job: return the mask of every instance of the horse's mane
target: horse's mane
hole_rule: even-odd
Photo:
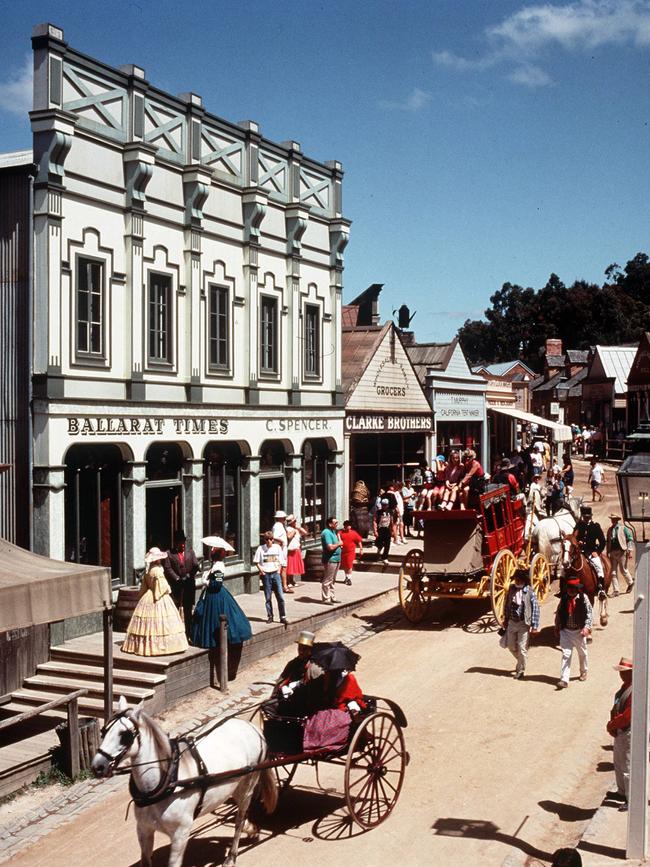
[[[168,755],[170,751],[170,747],[169,738],[158,722],[146,713],[141,710],[139,716],[140,721],[146,723],[150,730],[159,754]]]

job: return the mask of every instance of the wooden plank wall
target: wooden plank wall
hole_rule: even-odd
[[[0,633],[0,695],[4,695],[21,687],[25,678],[34,675],[38,664],[45,662],[49,659],[49,624],[44,624],[17,629]]]

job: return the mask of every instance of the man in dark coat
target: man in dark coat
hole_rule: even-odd
[[[591,506],[582,506],[580,510],[581,517],[576,526],[576,537],[581,549],[591,564],[598,578],[598,588],[602,587],[604,580],[604,570],[600,554],[606,550],[606,538],[600,524],[593,519]]]
[[[186,537],[182,529],[174,533],[174,547],[168,551],[168,555],[163,564],[165,576],[170,584],[173,598],[178,608],[182,607],[186,634],[189,640],[191,638],[192,626],[192,614],[195,602],[195,578],[200,567],[194,550],[186,544]]]

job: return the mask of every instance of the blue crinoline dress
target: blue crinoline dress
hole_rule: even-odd
[[[224,572],[216,569],[208,575],[208,583],[196,605],[193,618],[192,642],[195,647],[212,648],[218,646],[219,619],[222,614],[226,615],[228,622],[228,630],[227,635],[229,644],[240,644],[252,637],[252,630],[248,619],[230,592],[223,584]]]

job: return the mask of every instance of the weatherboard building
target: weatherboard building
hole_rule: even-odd
[[[17,188],[14,223],[34,238],[26,286],[33,286],[33,353],[24,355],[31,371],[32,417],[11,429],[16,442],[29,433],[30,504],[15,485],[2,496],[17,502],[24,517],[33,509],[33,550],[55,558],[110,566],[115,584],[131,581],[149,546],[168,547],[180,527],[201,554],[200,537],[216,533],[231,539],[237,552],[229,569],[236,590],[257,588],[250,578],[251,553],[279,507],[297,514],[315,538],[329,513],[342,513],[344,493],[344,415],[339,337],[343,256],[350,226],[341,213],[342,168],[338,162],[320,163],[306,157],[296,142],[271,143],[254,122],[230,123],[209,113],[196,93],[172,96],[150,84],[139,66],[110,67],[69,47],[60,28],[47,24],[34,29],[33,150],[0,159],[0,174]]]

